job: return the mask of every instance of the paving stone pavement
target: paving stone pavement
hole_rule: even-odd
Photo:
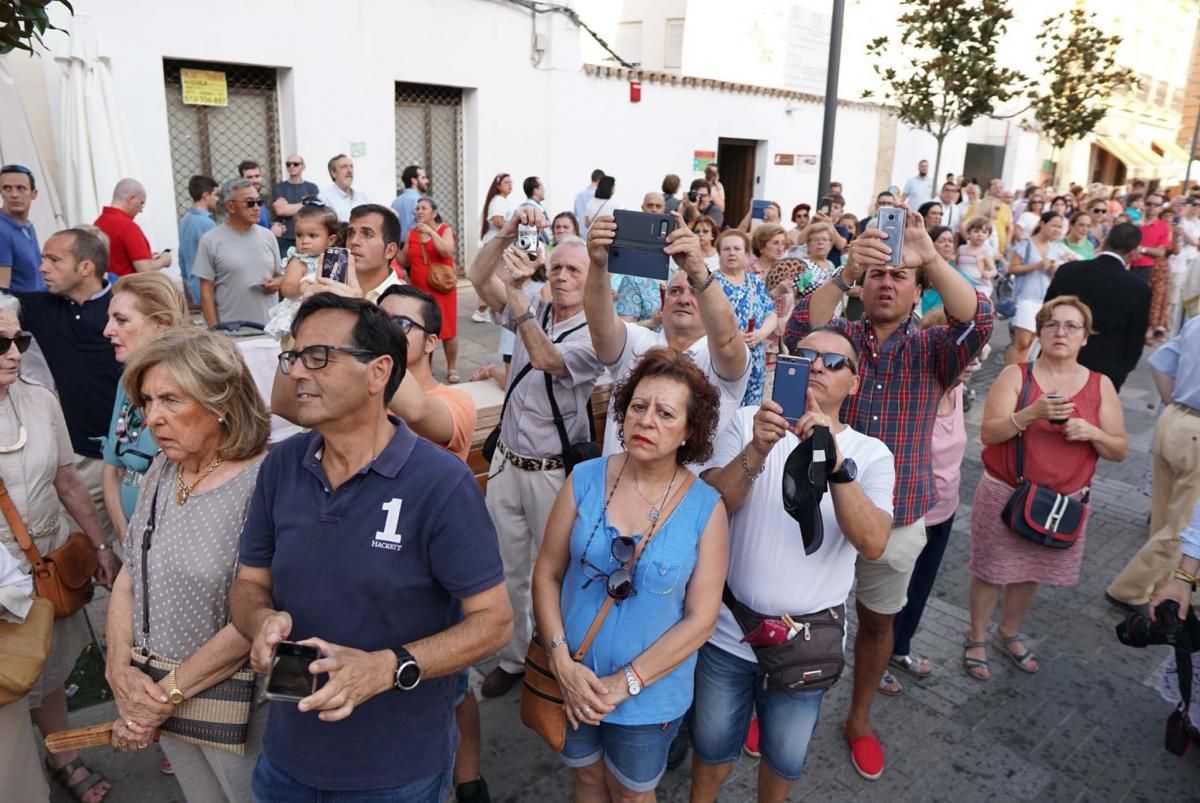
[[[840,726],[849,704],[850,684],[844,680],[826,696],[803,778],[796,785],[791,800],[914,803],[929,801],[1136,801],[1159,803],[1200,800],[1200,766],[1195,751],[1180,759],[1162,749],[1163,727],[1172,707],[1159,697],[1155,676],[1168,654],[1165,648],[1138,650],[1119,645],[1112,630],[1123,615],[1103,601],[1103,589],[1145,538],[1150,500],[1141,492],[1155,420],[1153,385],[1144,359],[1121,392],[1131,450],[1123,464],[1099,463],[1081,580],[1077,587],[1041,590],[1023,630],[1042,662],[1037,675],[1023,674],[992,650],[993,679],[985,684],[966,677],[961,668],[962,641],[967,629],[969,521],[971,499],[982,470],[978,432],[985,391],[1001,368],[1008,327],[1002,322],[995,331],[993,356],[972,381],[979,398],[967,416],[970,443],[962,468],[961,503],[942,567],[913,649],[934,662],[934,674],[924,682],[901,676],[906,691],[897,698],[878,697],[872,718],[887,752],[887,770],[877,782],[862,781],[851,766]],[[569,801],[570,773],[519,720],[519,695],[515,690],[501,699],[482,701],[483,769],[496,802]],[[156,751],[129,757],[98,750],[89,753],[91,763],[115,781],[110,802],[181,800],[177,783],[158,773]],[[475,297],[468,287],[459,291],[460,374],[464,376],[494,355],[497,327],[470,322]],[[721,794],[722,803],[754,801],[757,762],[742,756]],[[677,803],[688,800],[688,764],[664,776],[657,799]],[[111,706],[98,706],[72,716],[72,724],[85,724],[112,716]],[[475,686],[493,662],[472,673]],[[440,351],[434,369],[445,374]],[[60,790],[52,800],[70,800]]]

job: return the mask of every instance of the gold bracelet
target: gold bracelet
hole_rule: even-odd
[[[1173,575],[1174,579],[1182,580],[1190,585],[1193,591],[1196,591],[1198,582],[1197,577],[1181,569],[1175,569]]]

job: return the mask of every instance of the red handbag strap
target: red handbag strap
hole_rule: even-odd
[[[18,511],[1,477],[0,480],[0,509],[9,526],[10,530],[35,571],[40,571],[42,563],[42,557],[34,544]]]

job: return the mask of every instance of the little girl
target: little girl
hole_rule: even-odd
[[[340,224],[335,211],[328,206],[304,205],[295,216],[296,245],[290,248],[286,256],[285,274],[280,289],[284,299],[270,310],[270,318],[264,329],[268,334],[281,338],[289,333],[292,320],[299,306],[303,280],[317,278],[320,258],[326,248],[339,246]]]
[[[969,220],[966,225],[968,243],[959,247],[958,253],[957,266],[971,281],[975,289],[990,299],[993,293],[993,280],[997,274],[994,256],[994,247],[987,243],[992,230],[992,222],[981,215]]]

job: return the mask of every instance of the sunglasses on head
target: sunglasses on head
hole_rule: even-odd
[[[30,333],[22,331],[13,336],[0,336],[0,355],[7,354],[14,343],[20,353],[25,353],[31,345],[32,336]]]
[[[813,349],[805,348],[799,348],[793,354],[814,363],[820,359],[826,369],[837,372],[843,368],[847,368],[853,373],[857,372],[852,359],[844,355],[833,352],[819,352]]]

